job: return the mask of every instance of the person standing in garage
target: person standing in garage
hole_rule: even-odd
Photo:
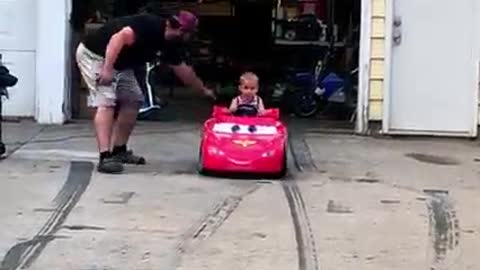
[[[198,25],[198,18],[189,11],[179,11],[175,15],[165,18],[150,14],[119,17],[108,22],[100,28],[87,36],[78,46],[76,54],[76,60],[83,78],[89,89],[89,106],[96,109],[94,120],[97,142],[100,155],[97,170],[103,173],[121,173],[124,169],[123,164],[146,164],[145,158],[135,155],[127,149],[127,143],[136,122],[138,111],[144,99],[140,86],[134,75],[135,68],[155,59],[160,51],[162,61],[170,65],[177,76],[187,85],[199,90],[207,96],[214,97],[214,93],[198,78],[193,69],[183,61],[182,44],[188,41],[192,33]]]

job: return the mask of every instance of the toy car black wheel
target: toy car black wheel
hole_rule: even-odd
[[[200,175],[207,175],[208,172],[207,171],[204,167],[203,164],[204,163],[202,149],[200,149],[199,154],[198,160],[197,163],[197,170]]]
[[[283,158],[281,171],[273,175],[273,178],[277,179],[281,179],[285,177],[287,173],[287,149],[285,149],[284,152],[285,153]]]
[[[6,147],[4,143],[0,142],[0,159],[1,159],[5,156],[6,152]]]

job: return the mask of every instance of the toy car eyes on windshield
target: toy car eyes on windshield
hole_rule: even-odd
[[[235,133],[239,132],[241,129],[242,128],[238,125],[233,125],[231,129],[232,132]],[[255,125],[252,125],[248,126],[248,130],[250,133],[254,133],[258,130],[257,129]]]

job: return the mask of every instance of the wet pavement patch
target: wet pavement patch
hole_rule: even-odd
[[[411,158],[420,162],[437,165],[449,166],[458,165],[460,164],[460,162],[450,157],[446,157],[434,155],[419,153],[409,153],[404,156]]]

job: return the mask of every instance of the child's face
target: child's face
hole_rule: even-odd
[[[239,89],[242,95],[247,96],[253,96],[257,94],[258,90],[258,82],[257,82],[253,80],[245,80],[240,84]]]

